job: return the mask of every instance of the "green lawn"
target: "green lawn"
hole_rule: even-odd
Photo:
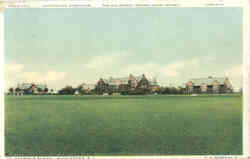
[[[5,151],[7,156],[18,155],[95,155],[230,155],[238,155],[242,154],[242,97],[237,95],[229,95],[207,96],[126,96],[112,97],[76,96],[5,96]]]

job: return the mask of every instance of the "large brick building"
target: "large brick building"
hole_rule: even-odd
[[[191,79],[187,82],[186,86],[187,90],[187,93],[198,93],[196,94],[203,93],[231,93],[233,92],[233,88],[231,83],[227,77],[213,77],[209,76],[208,78],[201,78]]]
[[[134,91],[140,89],[147,89],[152,92],[153,92],[160,88],[155,77],[153,80],[146,78],[146,76],[144,74],[140,76],[135,76],[131,74],[130,73],[128,77],[117,78],[111,77],[108,79],[101,79],[97,82],[96,89],[96,90],[98,94],[101,94],[101,92],[109,92],[107,91],[115,92]]]

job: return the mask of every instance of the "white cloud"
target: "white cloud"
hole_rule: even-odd
[[[133,73],[138,74],[143,73],[155,76],[160,75],[158,76],[175,77],[182,75],[182,74],[184,70],[196,67],[200,66],[199,65],[199,60],[195,58],[194,59],[178,61],[168,64],[162,64],[151,62],[144,64],[134,64],[126,67],[121,71],[128,73]]]
[[[160,65],[152,62],[148,62],[150,63],[142,64],[133,64],[126,66],[122,68],[121,68],[120,72],[123,74],[131,74],[129,73],[136,74],[145,74],[151,76],[155,73],[157,73],[154,71],[158,70],[156,68]]]
[[[52,71],[48,71],[50,72],[46,72],[44,75],[44,76],[43,80],[46,81],[57,81],[66,77],[67,73],[65,72],[60,72]]]
[[[85,79],[93,83],[94,79],[96,80],[101,77],[106,78],[110,76],[120,77],[122,76],[126,76],[131,73],[135,75],[139,75],[144,74],[150,78],[157,77],[160,83],[164,84],[169,83],[176,85],[182,84],[190,77],[187,77],[191,75],[186,72],[194,71],[200,69],[200,65],[203,59],[197,58],[193,58],[186,60],[181,60],[170,63],[163,64],[152,61],[145,62],[144,64],[132,63],[128,61],[134,57],[128,56],[131,54],[122,53],[118,53],[107,56],[97,56],[92,58],[83,65],[83,71],[86,76]]]
[[[6,69],[6,72],[13,73],[19,72],[25,67],[21,64],[9,64],[4,67],[6,67],[5,71]]]
[[[50,71],[44,72],[31,72],[25,71],[25,69],[24,65],[20,64],[9,64],[5,65],[5,88],[16,86],[17,83],[26,82],[30,82],[43,83],[49,85],[55,85],[55,83],[60,83],[59,81],[63,79],[67,76],[67,73],[65,72]]]
[[[107,56],[96,56],[90,59],[90,60],[83,64],[83,68],[86,69],[103,69],[113,67],[116,65],[120,65],[122,62],[124,58],[128,57],[128,54],[125,52],[119,52],[117,53],[112,53],[111,55]]]
[[[30,72],[25,70],[25,66],[20,64],[9,64],[5,66],[5,83],[7,87],[14,86],[19,82],[32,82],[45,83],[51,88],[59,89],[67,85],[71,85],[76,86],[82,83],[90,83],[95,84],[99,78],[108,78],[109,76],[118,77],[128,76],[131,73],[135,75],[139,75],[144,74],[149,78],[156,77],[161,85],[183,85],[188,79],[193,78],[206,77],[212,75],[217,77],[222,76],[228,76],[234,86],[238,88],[242,87],[242,65],[234,66],[225,70],[220,69],[216,70],[212,70],[205,66],[210,66],[214,64],[214,58],[206,57],[199,57],[183,60],[175,61],[171,63],[167,63],[168,61],[164,64],[153,61],[148,61],[143,64],[135,63],[131,63],[132,56],[126,52],[120,52],[118,53],[114,53],[108,56],[97,56],[93,57],[83,64],[79,71],[73,71],[69,73],[65,72],[59,72],[55,70],[49,70],[46,72]]]
[[[107,56],[95,56],[90,59],[83,64],[82,63],[82,67],[81,72],[82,72],[84,77],[84,81],[82,82],[95,83],[96,83],[99,78],[107,78],[110,76],[124,76],[125,74],[121,70],[128,66],[128,64],[127,64],[130,57],[130,55],[129,53],[124,51],[119,51],[121,52],[114,52]]]
[[[162,74],[164,74],[169,77],[176,77],[181,75],[188,70],[189,70],[199,67],[199,59],[197,58],[191,58],[193,59],[185,60],[177,61],[169,64],[165,66],[164,66],[160,69]]]
[[[84,64],[83,65],[84,68],[89,69],[99,69],[104,67],[109,66],[113,64],[117,61],[118,57],[119,56],[113,56],[109,57],[103,56],[97,56],[91,59],[91,60]]]
[[[243,68],[242,65],[235,65],[237,66],[232,66],[232,67],[226,70],[225,71],[225,76],[227,76],[232,83],[236,90],[241,88],[242,86],[243,81],[242,83]]]

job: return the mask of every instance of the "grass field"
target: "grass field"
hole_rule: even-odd
[[[15,155],[113,155],[227,155],[229,154],[238,155],[242,154],[242,97],[237,95],[205,96],[130,96],[108,97],[82,96],[5,96],[5,153],[10,156]]]

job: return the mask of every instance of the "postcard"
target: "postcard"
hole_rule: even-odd
[[[235,6],[227,7],[180,7],[121,7],[114,8],[104,7],[96,8],[92,7],[76,8],[46,8],[8,7],[2,12],[4,49],[3,50],[3,104],[3,133],[4,157],[61,157],[74,156],[87,157],[128,158],[136,156],[140,158],[149,156],[158,157],[178,157],[234,156],[241,157],[246,156],[248,140],[246,120],[248,96],[247,73],[245,69],[248,65],[245,58],[250,56],[246,53],[246,35],[247,29],[244,18],[245,12],[244,7]]]

